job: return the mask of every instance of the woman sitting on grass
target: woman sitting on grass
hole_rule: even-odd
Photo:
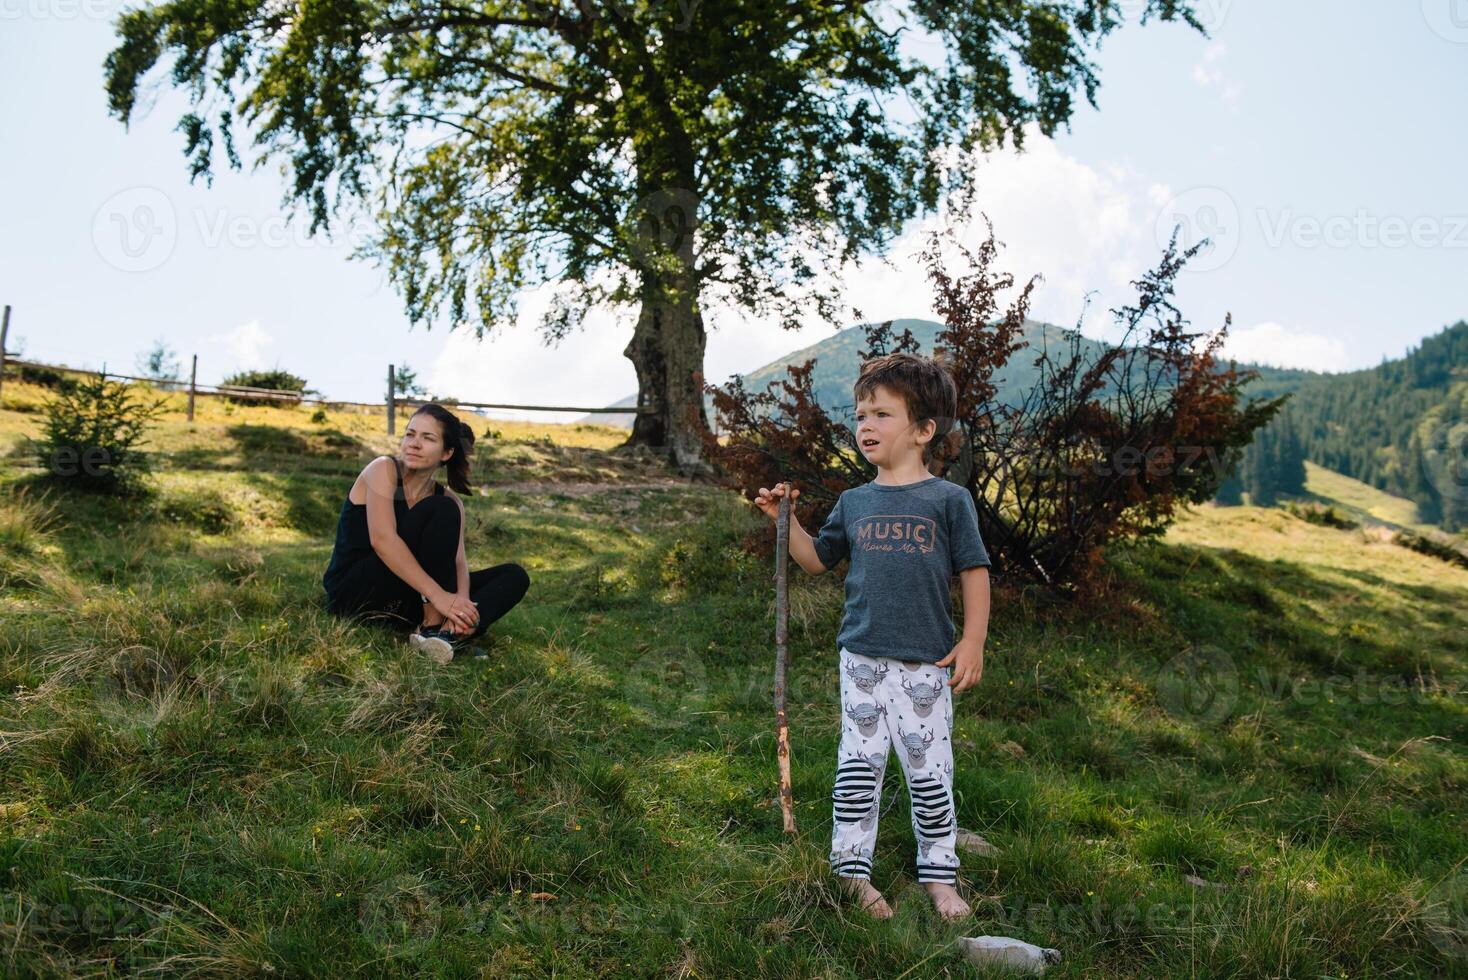
[[[425,404],[410,418],[397,456],[379,456],[367,464],[356,479],[341,510],[333,553],[323,579],[329,611],[339,616],[370,614],[417,625],[408,642],[440,665],[451,661],[456,646],[475,639],[523,598],[530,582],[522,566],[509,562],[469,573],[464,546],[464,508],[458,494],[472,491],[468,479],[474,436],[472,429],[439,404]],[[433,479],[444,463],[451,491]]]

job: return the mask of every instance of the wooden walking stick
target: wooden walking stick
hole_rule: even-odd
[[[791,507],[789,483],[780,499],[777,521],[776,562],[776,654],[774,696],[777,726],[777,753],[779,769],[779,794],[785,832],[792,834],[796,831],[793,813],[793,798],[791,786],[790,749],[786,707],[786,680],[788,625],[788,587],[787,564]]]

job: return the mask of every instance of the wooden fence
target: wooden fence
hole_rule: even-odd
[[[428,399],[414,399],[400,396],[397,391],[395,367],[388,364],[385,403],[368,403],[308,397],[301,391],[233,385],[211,385],[198,383],[198,354],[192,355],[188,381],[175,378],[139,377],[106,370],[105,363],[101,371],[20,359],[17,354],[6,349],[12,307],[6,304],[0,324],[0,396],[3,396],[4,371],[10,366],[79,374],[96,374],[105,378],[149,384],[169,390],[187,390],[187,419],[194,421],[196,398],[200,395],[293,404],[308,404],[383,410],[386,417],[386,430],[389,435],[396,435],[396,417],[399,409],[428,403]],[[579,407],[476,402],[453,400],[444,404],[473,409],[535,411],[593,414],[647,414],[654,410],[647,408]]]

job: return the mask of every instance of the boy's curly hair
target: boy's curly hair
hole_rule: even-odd
[[[879,385],[897,393],[905,402],[911,420],[920,427],[930,419],[936,422],[934,437],[924,446],[923,464],[930,466],[937,459],[944,458],[952,451],[950,435],[954,434],[957,418],[957,389],[946,359],[941,353],[931,358],[903,351],[874,358],[863,363],[853,389],[853,402],[872,396]]]

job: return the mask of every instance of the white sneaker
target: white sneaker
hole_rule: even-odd
[[[454,646],[443,631],[436,628],[428,628],[415,631],[409,637],[409,645],[439,665],[446,665],[452,661],[454,654]]]

